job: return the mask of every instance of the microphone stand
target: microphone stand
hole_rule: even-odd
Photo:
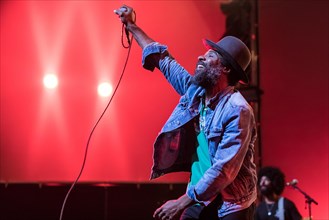
[[[302,190],[295,184],[296,185],[291,185],[291,187],[292,187],[296,190],[303,194],[305,197],[305,203],[309,204],[308,205],[309,213],[309,220],[312,220],[311,209],[311,204],[313,203],[317,205],[318,205],[318,202],[317,202],[312,198],[305,192]]]

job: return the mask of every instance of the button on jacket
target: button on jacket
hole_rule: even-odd
[[[224,202],[218,211],[218,217],[247,208],[256,200],[257,193],[256,189],[257,177],[254,161],[254,144],[256,137],[256,126],[252,108],[238,91],[229,86],[210,100],[207,107],[205,126],[204,130],[208,143],[211,166],[204,174],[202,178],[194,185],[189,184],[186,193],[192,200],[208,205],[220,193]],[[205,94],[205,90],[201,87],[191,83],[191,75],[168,53],[167,46],[157,43],[152,43],[144,47],[142,61],[144,68],[153,71],[156,66],[181,97],[178,104],[165,124],[155,141],[151,180],[167,173],[182,171],[190,171],[193,154],[197,145],[197,138],[199,116]]]

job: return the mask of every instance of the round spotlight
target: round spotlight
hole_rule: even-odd
[[[46,74],[43,79],[44,86],[49,89],[53,89],[57,87],[58,83],[58,79],[56,75],[51,73],[50,74]]]
[[[99,84],[98,89],[98,94],[103,97],[107,97],[111,95],[109,94],[111,94],[113,89],[111,85],[112,84],[110,84],[106,82]]]

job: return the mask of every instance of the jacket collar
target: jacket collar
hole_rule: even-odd
[[[213,110],[214,110],[218,103],[222,98],[228,94],[230,94],[234,92],[234,86],[229,86],[227,87],[223,90],[217,93],[215,96],[210,99],[208,103],[206,103],[207,106]],[[205,97],[205,89],[200,93],[200,97],[202,95],[203,100]]]

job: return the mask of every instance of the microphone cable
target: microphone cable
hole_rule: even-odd
[[[133,36],[132,35],[130,40],[129,35],[129,34],[128,30],[124,27],[124,24],[122,24],[121,42],[123,47],[128,50],[127,56],[124,65],[123,69],[118,82],[110,99],[108,103],[102,113],[93,127],[88,138],[88,139],[85,150],[83,162],[79,173],[76,179],[72,184],[66,195],[62,205],[59,220],[62,220],[64,209],[68,198],[71,192],[78,181],[79,180],[84,169],[87,157],[89,145],[91,138],[94,132],[100,121],[103,117],[108,108],[112,101],[122,80],[125,71],[129,58],[133,40]],[[123,30],[125,29],[127,40],[128,46],[123,44]]]

